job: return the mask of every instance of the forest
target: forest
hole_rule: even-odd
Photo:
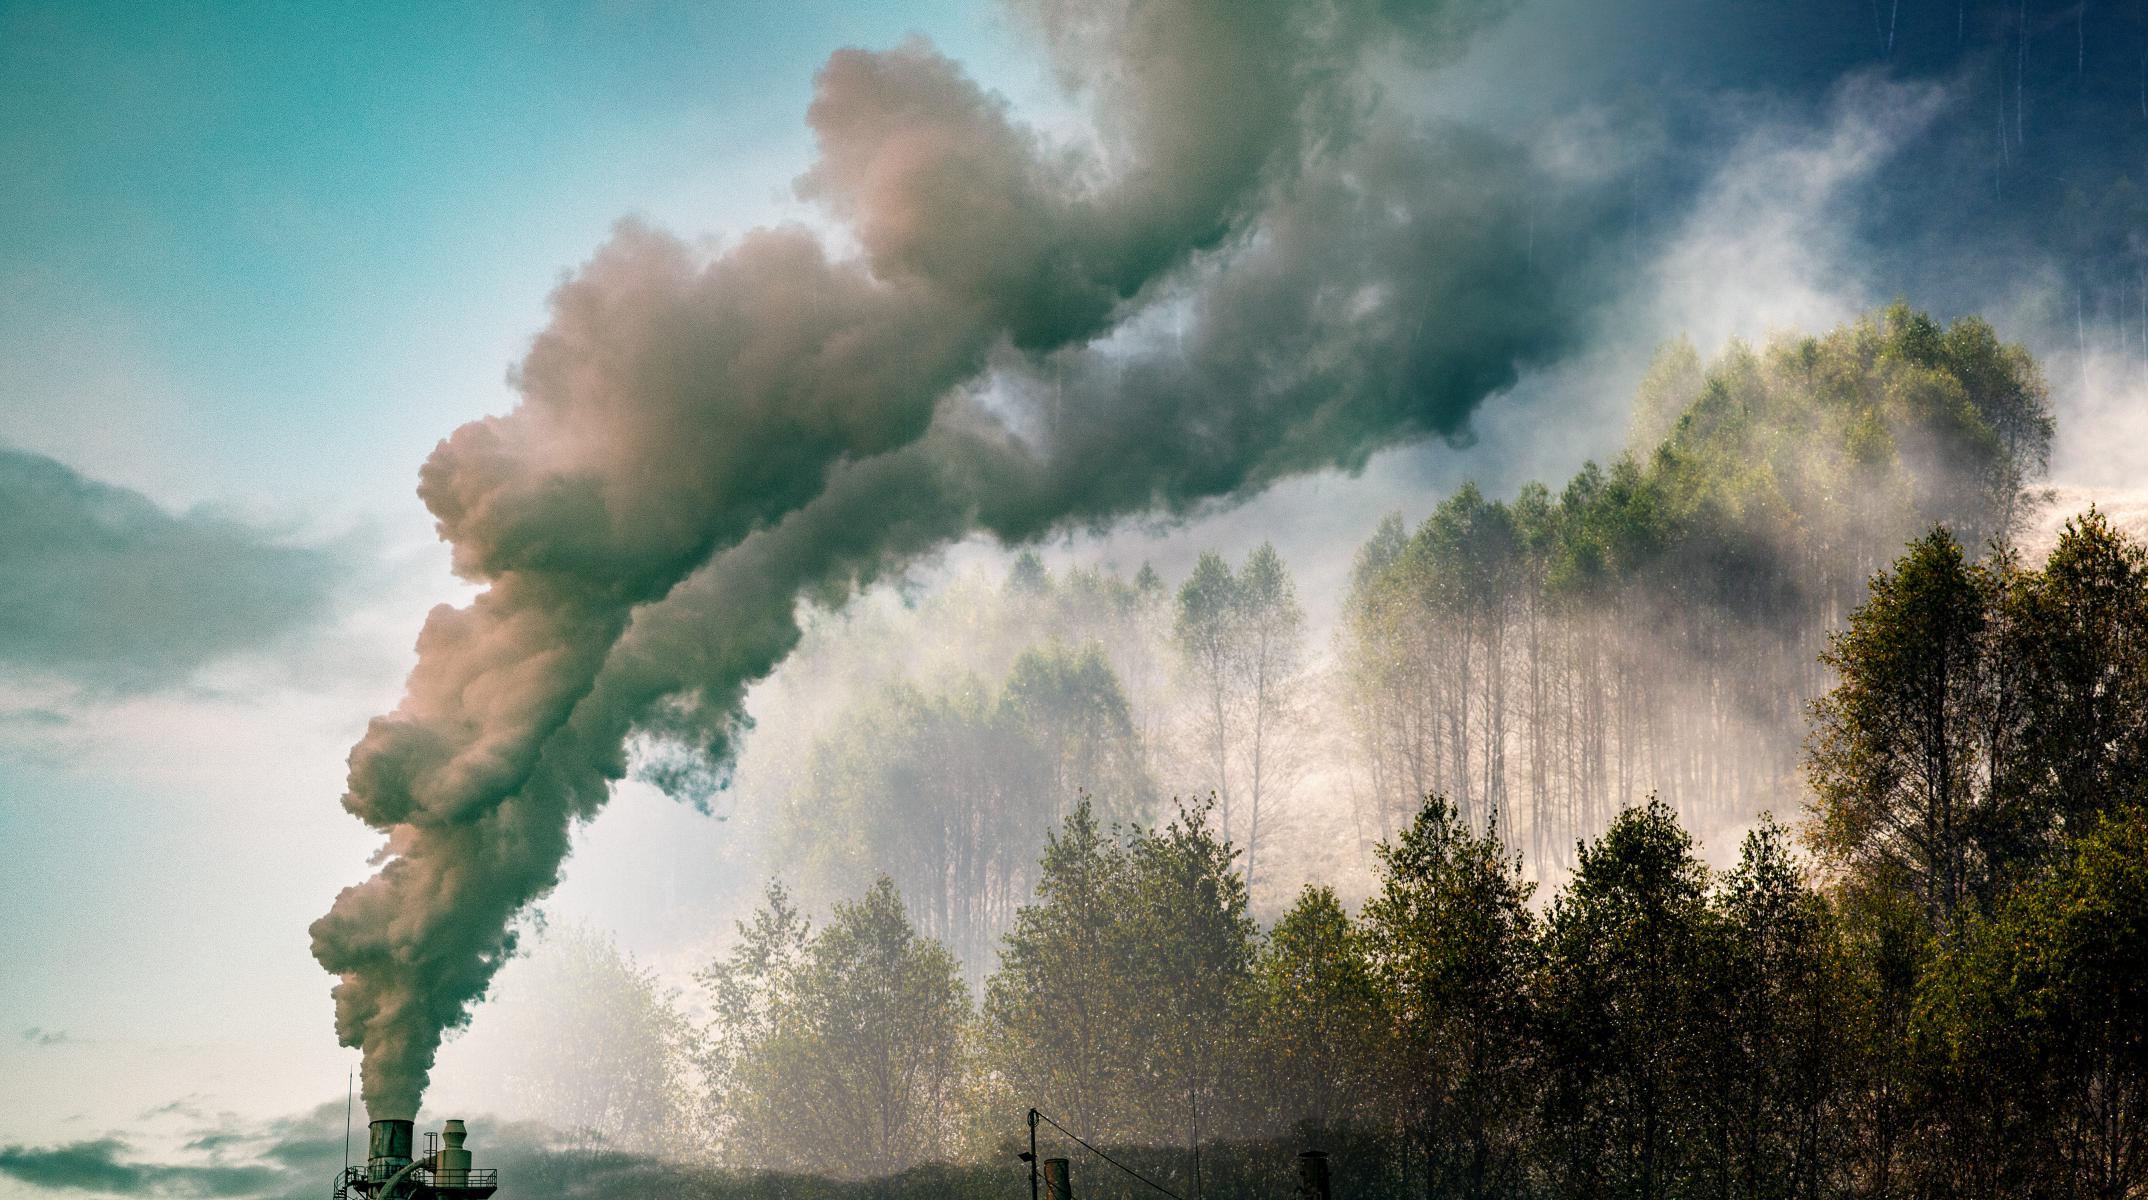
[[[534,992],[575,1029],[508,1082],[605,1151],[663,1156],[682,1196],[1007,1196],[1027,1186],[1025,1112],[1043,1111],[1042,1153],[1072,1158],[1078,1195],[1289,1196],[1301,1149],[1328,1151],[1338,1197],[2130,1197],[2148,1184],[2148,550],[2092,508],[2030,547],[2054,422],[2037,364],[1974,317],[1944,325],[1900,303],[1820,336],[1784,336],[1704,362],[1689,344],[1666,347],[1641,389],[1624,455],[1502,501],[1464,487],[1414,527],[1393,516],[1360,547],[1330,645],[1315,646],[1293,577],[1274,548],[1201,557],[1181,581],[1018,559],[1011,572],[816,621],[739,767],[737,818],[779,869],[724,946],[680,989],[591,933],[551,930]],[[691,793],[693,765],[644,746],[643,776]]]

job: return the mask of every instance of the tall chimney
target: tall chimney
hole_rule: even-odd
[[[375,1184],[383,1183],[412,1162],[414,1120],[389,1118],[374,1120],[370,1124],[368,1174]]]

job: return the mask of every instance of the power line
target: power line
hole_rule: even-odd
[[[1181,1196],[1107,1154],[1062,1125],[1047,1113],[1032,1109],[1043,1120],[1088,1151],[1158,1192],[1175,1200],[1185,1200]]]

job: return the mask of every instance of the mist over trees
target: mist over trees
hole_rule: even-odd
[[[605,937],[585,928],[554,924],[542,930],[537,951],[516,961],[502,977],[496,1003],[470,1037],[481,1053],[504,1064],[496,1083],[504,1104],[514,1111],[543,1114],[559,1133],[566,1148],[585,1151],[600,1147],[647,1155],[691,1153],[707,1144],[697,1096],[706,1076],[699,1069],[706,1054],[703,1037],[671,988],[648,966],[621,951]]]
[[[1781,337],[1758,349],[1735,345],[1706,367],[1684,342],[1663,350],[1637,397],[1631,451],[1608,469],[1587,466],[1556,493],[1533,484],[1505,504],[1463,487],[1413,532],[1391,518],[1361,550],[1337,651],[1370,824],[1385,837],[1432,791],[1445,795],[1474,823],[1497,818],[1539,864],[1570,863],[1570,847],[1649,794],[1660,796],[1702,833],[1742,829],[1762,807],[1794,807],[1802,706],[1827,680],[1815,655],[1877,569],[1905,542],[1938,524],[1975,548],[2018,528],[2047,459],[2053,423],[2036,365],[1975,318],[1946,327],[1900,305],[1821,337]]]
[[[1299,1148],[1332,1152],[1339,1196],[1443,1197],[2131,1196],[2148,1182],[2148,553],[2093,509],[2071,520],[2040,564],[2007,542],[2032,507],[2052,425],[2034,363],[1972,319],[1945,328],[1900,305],[1819,338],[1783,338],[1706,364],[1682,344],[1663,353],[1637,407],[1634,454],[1505,503],[1463,488],[1415,529],[1391,518],[1363,546],[1330,656],[1319,657],[1279,554],[1204,555],[1176,587],[1153,572],[1050,571],[1034,556],[894,609],[814,627],[800,653],[827,685],[780,698],[803,727],[752,783],[783,796],[766,823],[783,876],[682,996],[589,954],[590,978],[634,1019],[618,1024],[642,1057],[611,1068],[665,1081],[640,1125],[681,1131],[712,1195],[846,1194],[835,1179],[884,1195],[1000,1195],[1021,1186],[1022,1114],[1032,1106],[1179,1194],[1290,1195]],[[1365,884],[1347,892],[1315,874],[1284,820],[1315,803],[1351,809]],[[1142,1195],[1135,1180],[1061,1138],[1084,1195]],[[872,643],[931,651],[872,658]],[[1738,855],[1711,868],[1711,841]]]
[[[977,984],[1030,888],[1043,838],[1084,794],[1107,823],[1156,819],[1172,797],[1212,796],[1220,832],[1241,848],[1252,908],[1273,920],[1305,881],[1333,883],[1357,899],[1373,887],[1376,842],[1394,837],[1431,792],[1479,830],[1495,820],[1540,883],[1574,869],[1574,845],[1652,794],[1706,841],[1728,848],[1764,809],[1796,810],[1805,706],[1832,677],[1818,655],[1878,571],[1909,541],[1942,524],[1975,556],[2034,512],[2053,425],[2037,364],[1973,317],[1945,326],[1899,304],[1826,334],[1731,346],[1712,363],[1681,342],[1666,347],[1639,389],[1627,453],[1553,487],[1528,485],[1507,501],[1465,485],[1416,526],[1392,516],[1363,543],[1333,631],[1312,630],[1289,569],[1271,545],[1232,560],[1203,553],[1181,579],[1099,565],[1055,572],[1026,552],[1002,575],[967,574],[933,593],[811,621],[793,668],[764,691],[743,766],[739,815],[766,848],[759,859],[821,908],[880,873],[895,881],[924,932],[948,945]]]
[[[971,675],[933,692],[900,682],[840,716],[833,732],[813,747],[808,774],[783,813],[774,852],[799,878],[815,885],[883,872],[901,886],[924,931],[973,964],[986,962],[1015,908],[1033,890],[1036,831],[1053,827],[1082,794],[1096,794],[1115,817],[1141,810],[1154,789],[1120,682],[1094,642],[1077,649],[1055,641],[1023,651],[996,689]]]
[[[812,933],[778,887],[706,982],[729,1072],[709,1094],[724,1134],[711,1148],[735,1169],[868,1177],[933,1160],[977,1164],[934,1177],[952,1194],[997,1195],[1022,1111],[1034,1104],[1183,1195],[1198,1169],[1216,1194],[1286,1195],[1294,1150],[1313,1143],[1335,1152],[1342,1194],[1374,1196],[2127,1196],[2148,1184],[2148,807],[2135,732],[2148,715],[2148,577],[2143,552],[2093,511],[2070,524],[2042,569],[2000,555],[1969,567],[1943,532],[1919,541],[1888,569],[1829,645],[1840,679],[1816,705],[1811,768],[1833,781],[1813,797],[1810,863],[1784,825],[1763,817],[1728,870],[1710,870],[1672,807],[1656,798],[1618,812],[1543,906],[1495,819],[1481,829],[1436,794],[1380,849],[1379,888],[1356,913],[1316,885],[1266,929],[1249,917],[1240,857],[1204,805],[1177,809],[1166,825],[1104,828],[1083,802],[1047,841],[1037,884],[973,1010],[950,957],[916,931],[886,879]],[[2014,705],[1955,706],[1958,657],[1925,653],[1956,638],[1979,609],[1901,602],[1904,579],[2004,577],[2017,616],[1981,654],[2040,652],[2044,671],[2097,680],[2089,696],[2052,690]],[[1923,776],[1887,764],[1949,762],[1948,721],[2017,713],[2006,766]],[[2086,705],[2110,737],[2054,736],[2045,719]],[[1139,1194],[1102,1161],[1079,1159],[1088,1194]],[[739,1194],[777,1194],[774,1176],[726,1177]],[[1920,858],[1903,852],[1958,828],[1962,845]],[[1846,737],[1872,769],[1839,771]],[[1961,778],[1979,781],[1962,804],[1944,798]],[[1972,694],[2003,672],[1966,670]],[[1860,821],[1891,806],[1914,816]]]
[[[2025,568],[2003,552],[1971,564],[1943,531],[1911,545],[1828,642],[1839,679],[1813,707],[1811,844],[1764,816],[1728,870],[1708,868],[1672,806],[1655,798],[1619,811],[1543,905],[1496,818],[1481,827],[1435,794],[1379,850],[1378,890],[1355,912],[1317,885],[1265,928],[1250,917],[1241,859],[1205,803],[1175,809],[1165,824],[1105,827],[1085,801],[1062,818],[976,1007],[947,952],[921,935],[885,878],[813,931],[779,886],[707,973],[709,1152],[729,1165],[714,1194],[787,1195],[787,1172],[874,1179],[931,1164],[940,1195],[1002,1194],[1025,1110],[1033,1105],[1181,1195],[1198,1174],[1216,1195],[1288,1195],[1296,1149],[1315,1144],[1335,1154],[1339,1195],[1447,1197],[2128,1196],[2148,1178],[2148,777],[2136,757],[2148,701],[2148,554],[2093,511],[2070,523],[2043,568]],[[1086,1195],[1140,1195],[1133,1181],[1073,1147]],[[1961,703],[2029,675],[2095,681],[2000,702]],[[1960,654],[2020,655],[2043,656],[2022,673],[1963,668]],[[1937,655],[2006,604],[2004,633]],[[1952,770],[1958,748],[2006,745],[2003,768],[1977,753]],[[1993,712],[2012,714],[2014,733],[1990,735]]]
[[[1289,572],[1271,543],[1254,549],[1235,573],[1219,554],[1203,553],[1178,595],[1174,635],[1181,662],[1191,681],[1196,727],[1209,779],[1213,779],[1222,834],[1227,840],[1237,833],[1246,853],[1245,875],[1250,887],[1263,841],[1262,812],[1286,795],[1298,763],[1294,741],[1305,715],[1295,689],[1303,669],[1304,619]]]
[[[837,904],[827,925],[814,932],[802,928],[781,961],[757,976],[725,979],[733,987],[743,978],[760,993],[739,1010],[717,1009],[717,1038],[731,1048],[729,1089],[718,1101],[725,1143],[757,1165],[836,1177],[884,1175],[916,1162],[944,1158],[954,1148],[953,1112],[962,1080],[961,1043],[971,1004],[953,958],[939,943],[917,935],[891,882],[883,878],[855,901]],[[762,915],[771,927],[784,919],[770,911]]]

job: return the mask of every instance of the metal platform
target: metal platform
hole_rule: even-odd
[[[377,1183],[365,1166],[348,1167],[339,1178],[333,1193],[333,1200],[486,1200],[498,1190],[498,1173],[496,1169],[477,1169],[441,1172],[421,1162],[395,1183],[393,1196],[379,1196],[374,1193]]]

